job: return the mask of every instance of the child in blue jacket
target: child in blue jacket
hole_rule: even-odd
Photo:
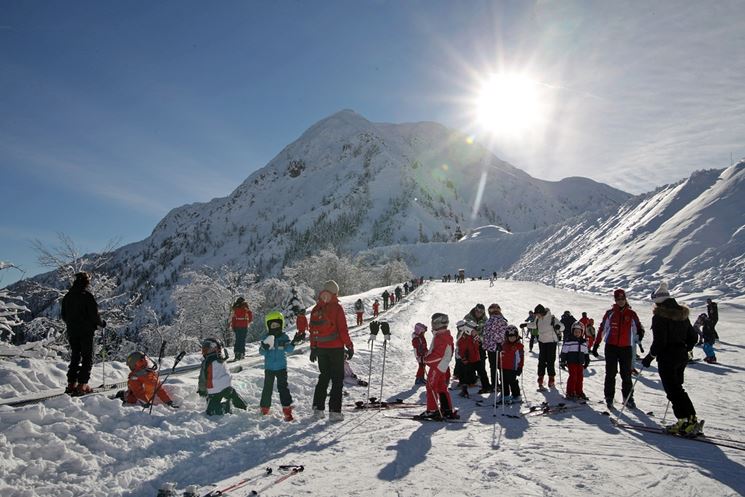
[[[265,372],[264,383],[260,403],[261,413],[265,415],[269,414],[272,394],[275,378],[285,421],[290,421],[294,419],[292,415],[292,398],[288,387],[286,354],[292,352],[296,344],[284,331],[284,316],[278,310],[267,314],[265,320],[267,331],[266,335],[262,338],[259,353],[265,357]]]

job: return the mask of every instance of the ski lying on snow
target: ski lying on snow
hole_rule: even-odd
[[[701,432],[694,436],[688,436],[669,433],[662,427],[630,423],[616,422],[612,424],[619,428],[663,435],[665,436],[705,443],[722,447],[731,448],[737,450],[745,451],[745,443],[739,441],[726,439],[719,437],[710,437]]]
[[[230,495],[230,492],[244,487],[255,481],[268,476],[273,473],[272,467],[267,467],[261,474],[258,474],[247,477],[234,482],[227,486],[210,491],[202,495],[202,497],[216,497]],[[185,497],[191,497],[187,493],[183,493]]]
[[[279,467],[279,469],[284,470],[289,470],[289,473],[281,476],[273,481],[268,483],[263,487],[257,490],[253,490],[247,495],[253,496],[257,496],[266,490],[267,490],[286,480],[292,476],[304,471],[304,466],[300,465],[284,465]]]
[[[467,420],[459,419],[455,419],[445,418],[437,419],[422,417],[416,415],[412,416],[398,415],[392,415],[384,414],[384,416],[388,418],[409,420],[413,421],[435,423],[459,423],[463,424],[467,423]]]
[[[419,408],[427,405],[424,403],[406,402],[400,399],[396,399],[395,401],[389,402],[382,402],[372,401],[370,402],[358,401],[353,404],[346,404],[346,407],[352,407],[352,410],[375,409],[407,408]]]

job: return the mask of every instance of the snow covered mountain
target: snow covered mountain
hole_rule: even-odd
[[[686,180],[630,200],[608,218],[587,216],[553,228],[544,239],[534,243],[512,268],[513,277],[548,281],[555,280],[564,286],[592,291],[604,291],[619,286],[644,295],[649,294],[663,279],[668,281],[673,293],[702,297],[736,296],[745,294],[745,282],[742,276],[745,272],[745,160],[724,170],[709,170],[696,172]]]
[[[587,212],[615,208],[630,197],[626,193],[585,178],[568,178],[558,182],[541,181],[502,161],[464,135],[434,123],[396,124],[373,123],[347,109],[318,122],[280,153],[266,166],[252,174],[230,196],[175,208],[156,227],[149,238],[121,249],[116,264],[130,281],[173,282],[184,267],[232,265],[253,267],[260,274],[277,274],[285,264],[330,246],[354,252],[372,247],[451,240],[456,230],[496,223],[513,232],[527,232]]]

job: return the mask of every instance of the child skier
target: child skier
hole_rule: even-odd
[[[172,407],[176,407],[165,388],[159,382],[158,374],[156,373],[157,365],[144,352],[137,351],[131,353],[127,358],[127,364],[131,372],[128,377],[127,391],[124,395],[124,402],[130,404],[139,404],[147,407],[155,401],[155,395],[163,403]]]
[[[479,362],[480,355],[479,346],[476,336],[476,324],[471,321],[461,320],[456,324],[458,340],[456,346],[457,353],[461,361],[460,391],[459,396],[469,399],[468,385],[476,382],[476,368]]]
[[[447,418],[456,419],[460,417],[452,406],[452,401],[449,394],[448,387],[450,375],[449,363],[452,358],[454,346],[452,337],[448,327],[449,319],[447,315],[442,313],[434,313],[431,319],[433,338],[430,350],[424,359],[425,364],[429,367],[427,381],[427,410],[419,416],[428,418],[437,419]]]
[[[356,325],[358,326],[363,324],[364,305],[363,300],[359,299],[354,303],[354,308],[356,316]]]
[[[290,421],[294,419],[292,413],[292,398],[288,387],[286,354],[294,351],[296,341],[291,342],[289,337],[284,331],[284,317],[280,311],[272,311],[265,316],[266,333],[262,338],[259,353],[265,357],[264,380],[260,403],[261,415],[268,415],[270,411],[272,392],[276,378],[277,381],[277,390],[279,394],[285,421]]]
[[[228,355],[220,341],[214,338],[208,338],[202,341],[202,349],[203,361],[201,366],[198,384],[198,395],[207,398],[207,415],[222,415],[231,411],[231,405],[239,409],[246,410],[248,406],[231,385],[231,377],[225,365]]]
[[[425,369],[424,358],[428,352],[428,348],[425,334],[427,330],[427,326],[421,323],[416,323],[412,337],[412,344],[418,364],[418,368],[415,379],[415,385],[419,385],[426,384],[425,375]]]
[[[571,333],[563,343],[560,358],[567,364],[569,371],[569,377],[567,381],[566,396],[567,400],[589,400],[583,391],[583,383],[584,369],[588,367],[589,363],[589,350],[584,335],[584,327],[581,322],[577,321],[572,326]]]
[[[374,318],[378,317],[379,313],[380,303],[378,299],[376,298],[373,303],[372,306],[373,312],[373,316]]]
[[[296,322],[297,332],[293,338],[293,342],[299,343],[305,340],[305,335],[308,328],[308,322],[305,309],[300,309],[296,317]]]
[[[709,315],[703,313],[699,315],[694,327],[701,330],[701,334],[703,341],[703,349],[706,356],[703,360],[708,363],[716,363],[717,361],[714,346],[716,339],[716,334],[713,322],[708,316]]]
[[[520,388],[518,378],[522,373],[524,364],[524,347],[520,340],[520,333],[517,327],[513,325],[508,325],[505,334],[506,339],[501,349],[500,357],[503,379],[503,399],[506,404],[517,403],[522,401]]]

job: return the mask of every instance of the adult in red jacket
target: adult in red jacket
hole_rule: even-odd
[[[452,358],[454,350],[453,338],[448,328],[449,320],[447,314],[435,313],[431,319],[431,327],[433,335],[433,340],[430,350],[423,360],[429,368],[427,382],[427,411],[420,416],[424,417],[439,418],[439,417],[458,418],[457,414],[453,409],[448,387],[450,376],[449,364]]]
[[[241,295],[232,306],[231,321],[231,327],[235,334],[234,354],[235,360],[243,359],[245,355],[245,346],[248,329],[252,322],[253,316],[248,304]]]
[[[318,302],[312,310],[310,320],[310,362],[318,361],[319,375],[313,398],[313,416],[318,419],[323,418],[329,382],[331,382],[331,389],[329,397],[329,421],[340,421],[344,419],[341,412],[344,371],[345,347],[347,359],[351,359],[354,352],[354,346],[349,336],[345,313],[338,301],[339,286],[335,281],[331,280],[325,283],[319,294]]]
[[[644,329],[636,313],[627,302],[625,292],[622,288],[614,291],[615,304],[606,312],[598,329],[595,342],[592,349],[592,354],[598,358],[597,351],[602,340],[606,339],[605,354],[606,369],[604,387],[604,396],[608,408],[612,408],[615,389],[615,378],[620,368],[622,394],[627,406],[631,408],[636,407],[633,397],[633,383],[631,378],[632,364],[632,348],[636,342],[632,342],[632,334],[637,334],[637,344],[644,337]]]

